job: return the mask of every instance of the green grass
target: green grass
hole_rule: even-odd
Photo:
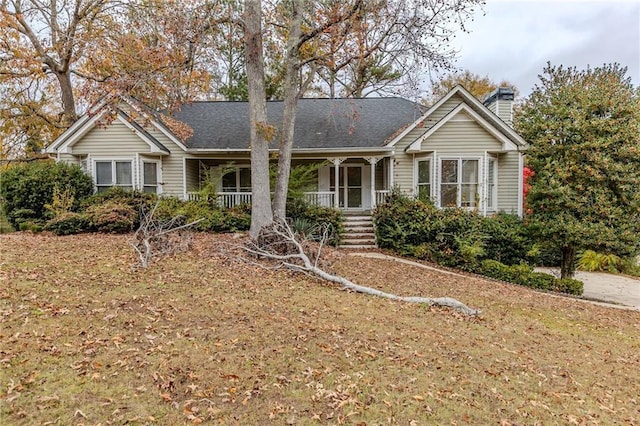
[[[228,249],[219,251],[220,243],[237,242],[230,237],[199,235],[191,252],[155,263],[148,270],[133,270],[134,256],[125,236],[86,235],[69,237],[15,233],[0,238],[0,425],[54,424],[128,424],[147,425],[206,424],[260,425],[265,424],[501,424],[635,424],[640,422],[640,312],[606,308],[473,277],[456,277],[387,261],[350,257],[332,251],[325,265],[359,283],[406,295],[451,296],[484,311],[481,318],[467,318],[450,311],[400,303],[351,293],[304,276],[262,269],[231,259]]]

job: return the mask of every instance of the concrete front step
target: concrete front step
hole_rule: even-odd
[[[372,249],[377,247],[375,241],[375,235],[372,217],[369,215],[354,215],[350,214],[345,216],[344,225],[345,231],[343,240],[340,245],[340,248],[351,249]]]
[[[371,222],[357,221],[359,222],[344,222],[344,227],[347,228],[360,227],[364,227],[373,228],[373,223]]]
[[[353,234],[351,233],[359,234],[372,234],[374,233],[373,228],[373,226],[355,226],[352,228],[345,226],[345,234]]]
[[[339,248],[344,249],[362,250],[363,249],[375,249],[378,247],[374,244],[369,244],[367,245],[339,245]]]
[[[344,235],[348,236],[348,237],[353,239],[360,238],[373,239],[375,238],[375,234],[372,229],[370,232],[349,232]]]
[[[372,222],[373,220],[371,216],[345,216],[344,218],[345,222],[362,221]]]
[[[375,245],[375,239],[369,238],[344,238],[341,242],[342,245],[351,245],[370,244]]]

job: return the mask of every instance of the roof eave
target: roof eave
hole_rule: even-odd
[[[334,153],[357,152],[369,153],[374,152],[390,152],[394,151],[394,147],[382,146],[377,147],[351,147],[329,148],[294,148],[291,153],[302,153],[306,154],[311,153]],[[198,153],[202,154],[211,153],[229,154],[240,153],[251,153],[251,148],[188,148],[187,153]],[[268,152],[278,152],[278,148],[271,148]]]

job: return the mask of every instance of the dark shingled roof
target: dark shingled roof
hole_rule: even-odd
[[[416,120],[423,114],[425,108],[413,102],[399,98],[323,99],[302,99],[298,101],[294,139],[294,149],[316,149],[380,147],[400,130]],[[183,105],[180,110],[173,113],[173,117],[189,125],[194,131],[194,135],[185,142],[189,149],[248,149],[249,143],[248,102],[196,102]],[[269,122],[281,128],[284,102],[279,101],[267,102]]]

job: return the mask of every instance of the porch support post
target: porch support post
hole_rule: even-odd
[[[380,157],[365,157],[365,160],[369,162],[371,166],[370,168],[371,192],[371,209],[375,208],[377,203],[376,200],[375,179],[376,175],[375,171],[377,162],[380,160]]]
[[[392,190],[394,186],[394,168],[395,158],[394,156],[390,156],[391,157],[388,157],[389,161],[388,174],[388,188],[386,189]]]
[[[329,160],[334,164],[334,185],[335,183],[334,192],[334,206],[336,209],[339,208],[339,193],[340,189],[339,180],[339,173],[340,167],[339,169],[340,164],[346,160],[346,158],[333,158]]]

